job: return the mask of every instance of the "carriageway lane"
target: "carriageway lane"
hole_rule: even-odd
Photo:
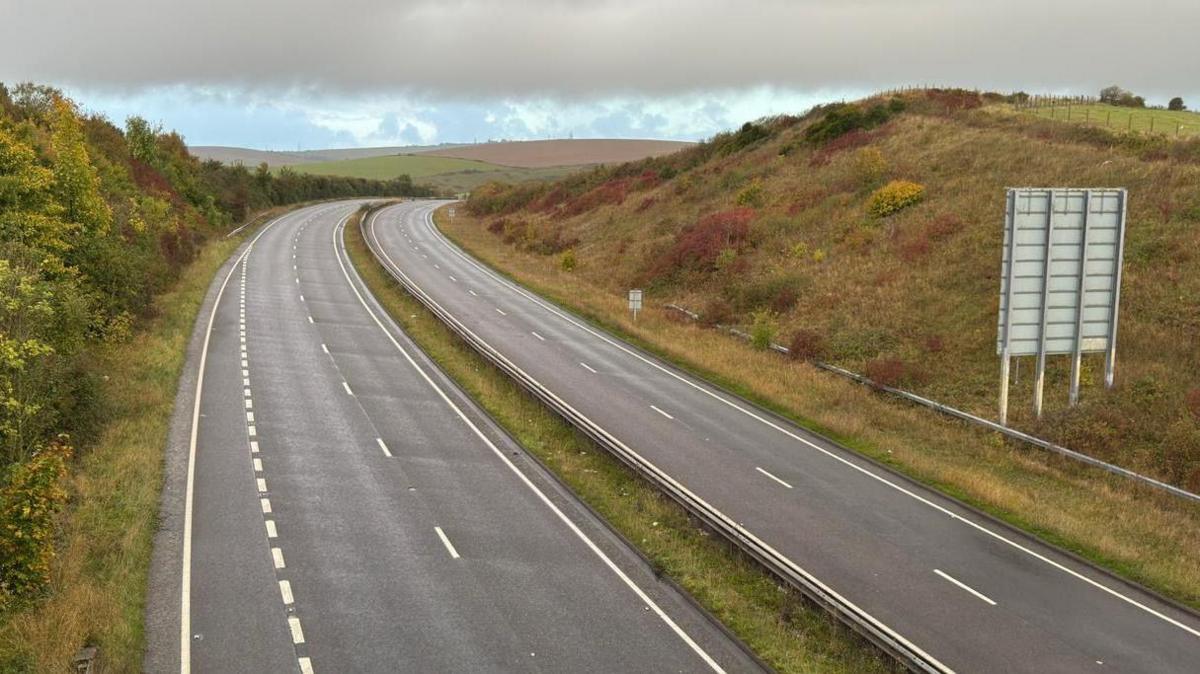
[[[1189,672],[1200,659],[1200,619],[1146,592],[1106,575],[1033,538],[1004,528],[934,491],[912,483],[794,425],[760,411],[603,334],[477,264],[437,232],[429,216],[438,203],[414,202],[387,208],[367,224],[387,263],[400,271],[464,325],[557,396],[756,536],[948,669],[967,671],[1093,671],[1099,667],[1128,671]]]
[[[254,242],[217,306],[198,426],[190,591],[190,668],[200,671],[757,671],[757,664],[684,597],[654,579],[653,571],[549,476],[429,362],[382,312],[346,261],[338,226],[358,203],[342,202],[305,209],[276,221]]]

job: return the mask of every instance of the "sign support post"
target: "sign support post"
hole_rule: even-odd
[[[1071,376],[1069,395],[1069,405],[1075,407],[1078,403],[1081,368],[1084,304],[1083,300],[1086,290],[1086,273],[1088,261],[1089,231],[1091,202],[1090,193],[1085,193],[1082,229],[1082,240],[1079,259],[1080,268],[1077,289],[1077,299],[1075,333],[1076,337],[1072,361]]]
[[[1054,214],[1056,191],[1051,189],[1049,192],[1046,222],[1044,265],[1042,277],[1041,311],[1033,405],[1035,416],[1040,419],[1042,414],[1046,353],[1046,336],[1049,309],[1048,304],[1053,256],[1053,234],[1055,221]]]
[[[999,421],[1001,425],[1006,425],[1009,387],[1009,374],[1011,358],[1011,329],[1013,310],[1013,290],[1016,242],[1015,214],[1016,210],[1016,191],[1010,190],[1007,196],[1007,212],[1006,221],[1008,241],[1007,250],[1007,263],[1005,283],[1005,307],[1004,320],[1003,351],[1001,359],[1001,382],[999,398]]]

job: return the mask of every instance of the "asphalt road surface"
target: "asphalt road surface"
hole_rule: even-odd
[[[656,579],[648,565],[566,492],[430,363],[374,302],[345,257],[338,228],[357,203],[342,202],[298,210],[268,225],[215,280],[188,369],[199,373],[198,396],[184,396],[187,471],[179,490],[168,480],[165,541],[157,550],[148,617],[151,632],[147,669],[185,672],[756,671],[759,665],[686,598]]]
[[[402,273],[471,331],[555,395],[740,526],[742,531],[770,546],[941,669],[968,672],[1200,672],[1200,620],[1195,615],[981,515],[675,369],[603,333],[483,267],[441,236],[430,219],[437,202],[409,202],[384,209],[367,226],[387,265]]]

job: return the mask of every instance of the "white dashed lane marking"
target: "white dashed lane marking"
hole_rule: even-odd
[[[459,559],[460,556],[441,527],[439,526],[435,526],[435,532],[453,559]]]
[[[792,485],[769,472],[760,467],[755,466],[755,469],[762,474],[789,489],[793,489]]]
[[[664,417],[668,419],[674,419],[674,417],[668,413],[654,405],[650,405],[651,409],[652,409]]]

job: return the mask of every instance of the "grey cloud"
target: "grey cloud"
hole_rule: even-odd
[[[441,100],[539,96],[576,101],[628,95],[665,95],[766,85],[805,90],[938,83],[1000,88],[1093,90],[1115,82],[1158,98],[1195,84],[1200,58],[1193,35],[1200,22],[1200,4],[1192,0],[1165,0],[1151,5],[1120,0],[915,0],[900,2],[881,0],[599,1],[533,0],[501,3],[472,0],[215,0],[187,2],[168,0],[5,0],[0,30],[0,80],[27,79],[118,91],[173,84],[265,91],[317,92],[331,96],[395,93],[421,94]]]

